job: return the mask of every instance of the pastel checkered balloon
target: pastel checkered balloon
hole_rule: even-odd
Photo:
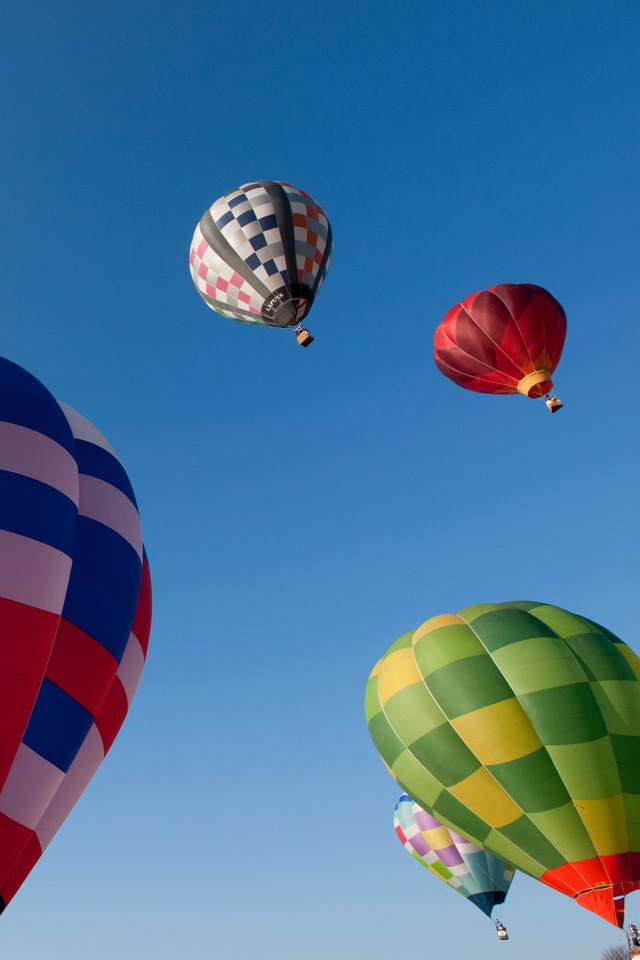
[[[404,794],[397,803],[394,812],[394,827],[397,835],[405,848],[421,864],[489,916],[495,906],[504,902],[514,874],[513,868],[447,827]]]
[[[395,642],[373,670],[367,686],[365,708],[369,730],[380,755],[399,785],[430,814],[491,854],[551,886],[616,925],[623,925],[625,895],[640,887],[640,660],[628,646],[599,624],[555,606],[525,601],[479,605],[433,618]]]
[[[208,306],[222,315],[239,321],[282,327],[294,327],[306,317],[329,269],[332,250],[331,228],[322,207],[305,192],[286,183],[269,181],[246,183],[216,201],[204,215],[196,228],[190,250],[190,266],[192,278],[198,292]]]
[[[145,661],[151,622],[151,585],[135,498],[125,471],[107,441],[84,417],[57,401],[38,380],[14,364],[0,358],[0,701],[2,738],[0,742],[0,912],[13,897],[77,801],[115,739],[133,699]]]

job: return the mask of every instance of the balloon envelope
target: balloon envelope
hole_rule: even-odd
[[[411,855],[424,866],[489,916],[494,906],[504,902],[514,873],[512,868],[447,827],[404,794],[399,800],[394,811],[394,827],[400,840]]]
[[[501,284],[469,296],[448,311],[434,335],[434,359],[441,372],[456,384],[472,391],[497,394],[515,394],[519,392],[533,398],[543,397],[554,387],[551,376],[560,359],[566,336],[566,316],[559,302],[544,288],[530,284]]]
[[[387,767],[404,790],[434,816],[502,860],[553,887],[613,923],[622,925],[625,895],[640,887],[640,660],[629,647],[603,627],[560,608],[532,601],[479,605],[431,619],[394,643],[375,667],[368,682],[365,707],[370,733]]]
[[[204,215],[196,228],[190,250],[190,268],[193,281],[199,294],[211,308],[222,315],[239,321],[283,327],[294,327],[306,317],[329,268],[332,249],[331,228],[322,208],[304,191],[283,182],[262,181],[245,184],[216,201]]]
[[[55,399],[38,380],[16,365],[0,358],[0,610],[3,625],[0,648],[0,911],[10,901],[76,802],[111,745],[125,717],[139,681],[146,654],[151,620],[151,588],[135,498],[125,471],[103,436],[82,416]]]

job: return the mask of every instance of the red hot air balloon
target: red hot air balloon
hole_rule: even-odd
[[[558,410],[563,404],[550,394],[553,384],[551,376],[560,359],[566,335],[566,316],[560,303],[544,288],[531,284],[500,284],[487,290],[472,294],[448,311],[434,335],[434,359],[441,372],[458,385],[472,391],[496,394],[523,394],[531,398],[544,398],[551,412]]]
[[[83,416],[55,400],[42,383],[18,366],[0,357],[0,811],[0,913],[10,902],[75,804],[111,746],[127,714],[145,662],[151,621],[151,584],[135,497],[125,470],[104,437]]]

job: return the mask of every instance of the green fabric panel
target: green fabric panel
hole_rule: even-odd
[[[623,793],[640,797],[640,738],[635,736],[627,736],[612,734],[610,738],[617,764]]]
[[[538,691],[519,696],[520,703],[544,744],[569,744],[601,739],[606,733],[604,722],[596,700],[587,682]]]
[[[535,824],[525,815],[512,823],[499,828],[500,833],[520,848],[536,861],[544,866],[546,870],[556,868],[566,862],[559,852],[545,837]],[[517,867],[519,861],[515,860]]]
[[[532,814],[531,819],[548,840],[568,862],[576,862],[588,859],[596,855],[595,849],[573,803],[570,802],[564,806],[554,810]]]
[[[415,741],[409,745],[411,751],[421,763],[446,787],[454,785],[466,779],[479,769],[482,765],[464,743],[453,728],[448,724],[439,727]]]
[[[544,873],[546,868],[523,851],[495,829],[490,831],[482,845],[490,853],[502,860],[514,865],[519,870],[528,874],[537,879]]]
[[[439,860],[429,865],[432,870],[439,874],[440,877],[445,880],[449,880],[454,877],[453,873]]]
[[[543,623],[525,612],[512,608],[503,608],[485,613],[473,620],[471,624],[473,630],[489,651],[493,653],[505,646],[534,638],[554,636],[553,632]]]
[[[377,677],[373,677],[368,680],[365,690],[364,706],[367,723],[382,710],[378,694],[378,688]]]
[[[443,790],[432,808],[433,815],[469,840],[481,846],[491,830],[490,826],[447,791]]]
[[[441,667],[453,662],[470,657],[484,655],[486,652],[483,647],[468,626],[464,624],[452,624],[443,626],[427,634],[416,642],[414,649],[415,659],[422,676],[426,678]]]
[[[529,612],[543,605],[539,602],[533,601],[512,601],[502,604],[506,607],[509,607],[522,610]]]
[[[385,654],[385,658],[398,651],[398,650],[405,649],[412,646],[412,641],[415,631],[409,631],[396,640],[388,649]]]
[[[545,748],[541,748],[530,755],[505,763],[492,765],[486,767],[497,781],[522,809],[526,814],[553,809],[569,802],[570,798]]]
[[[599,740],[565,745],[555,745],[547,747],[550,756],[570,795],[573,800],[596,800],[611,797],[621,792],[620,777],[609,737],[606,736]]]
[[[397,760],[393,768],[393,773],[399,786],[416,802],[425,809],[431,808],[442,792],[442,786],[419,762],[410,752],[406,751]]]
[[[483,707],[511,698],[513,694],[507,682],[502,676],[489,656],[467,658],[442,668],[430,676],[428,684],[430,691],[450,719],[465,715]]]
[[[600,628],[595,624],[580,616],[556,606],[544,604],[539,604],[535,607],[531,608],[530,613],[543,622],[555,633],[560,637],[565,638],[577,634],[588,632],[593,629],[597,632]]]
[[[494,659],[497,666],[507,679],[515,694],[519,697],[534,691],[584,682],[584,672],[564,642],[555,637],[537,637],[504,647],[494,653]]]
[[[405,746],[392,729],[388,723],[385,716],[382,712],[372,717],[369,723],[369,731],[375,745],[382,758],[389,766],[393,766],[398,757],[405,751]]]
[[[586,617],[582,617],[581,619],[609,638],[613,643],[618,644],[624,642],[614,633],[604,626],[593,621]]]
[[[627,831],[629,839],[630,850],[636,852],[640,852],[640,797],[634,796],[624,795],[623,799],[627,823]]]
[[[474,620],[486,613],[500,609],[502,604],[487,603],[485,604],[478,604],[463,608],[457,614],[469,624]]]
[[[640,686],[635,678],[631,681],[622,680],[606,681],[592,685],[593,692],[604,718],[605,723],[610,734],[615,734],[635,736],[635,731],[640,732]],[[637,758],[640,762],[640,751]]]
[[[569,637],[565,641],[570,648],[581,665],[589,681],[631,680],[635,679],[631,666],[615,645],[607,638],[601,634],[581,634]]]
[[[415,683],[403,688],[389,698],[384,708],[389,723],[403,741],[408,744],[434,729],[446,723],[447,719],[423,683]]]

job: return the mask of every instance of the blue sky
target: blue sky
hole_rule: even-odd
[[[502,945],[482,915],[411,862],[394,835],[391,816],[399,793],[368,738],[361,701],[368,672],[393,640],[431,616],[478,602],[533,598],[561,605],[603,623],[640,651],[637,622],[637,399],[638,49],[640,21],[636,2],[500,0],[294,3],[67,0],[56,6],[5,4],[0,47],[3,206],[0,259],[4,312],[2,351],[95,423],[121,457],[136,490],[152,572],[155,610],[148,663],[135,704],[117,742],[80,803],[0,921],[0,945],[14,960],[86,958],[356,960],[435,955],[469,943],[480,960],[508,951],[525,960],[544,954],[582,960],[621,940],[616,929],[527,877],[517,877],[501,916],[512,937]],[[284,332],[236,324],[209,311],[194,291],[188,268],[189,241],[201,213],[221,194],[254,178],[285,180],[311,193],[325,209],[334,230],[334,263],[307,323],[317,339],[305,352]],[[500,282],[533,282],[548,288],[567,310],[569,338],[554,382],[565,409],[551,418],[540,402],[472,395],[443,379],[432,362],[432,333],[448,308],[472,292]],[[628,899],[628,919],[640,918],[638,893]]]

